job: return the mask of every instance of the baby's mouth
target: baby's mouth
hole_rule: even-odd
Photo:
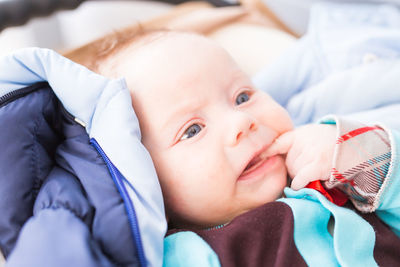
[[[239,178],[247,175],[255,170],[265,162],[268,158],[266,155],[266,153],[260,153],[252,158],[252,159],[247,165],[241,174]]]

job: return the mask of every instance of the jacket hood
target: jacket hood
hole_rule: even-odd
[[[55,132],[59,138],[66,140],[73,139],[77,136],[81,136],[81,145],[57,147],[54,153],[61,155],[76,147],[80,149],[90,142],[93,152],[83,153],[83,161],[93,162],[86,155],[92,155],[94,150],[101,156],[108,170],[108,174],[119,194],[126,211],[125,215],[128,219],[135,247],[142,247],[143,265],[156,266],[162,266],[163,240],[166,230],[166,221],[161,190],[151,158],[141,142],[139,123],[132,107],[129,91],[123,79],[111,80],[90,71],[84,67],[75,63],[48,49],[30,48],[21,50],[0,60],[0,99],[8,99],[14,94],[23,93],[29,96],[31,103],[38,103],[42,111],[48,109],[40,117],[49,124],[49,132]],[[88,183],[82,183],[85,194],[91,190],[92,185]],[[5,111],[0,117],[0,124],[7,122],[1,116],[10,118]],[[64,169],[71,167],[69,171],[74,174],[75,168],[66,164]],[[8,120],[10,125],[18,125],[19,121]],[[3,169],[2,174],[6,178],[9,169]],[[24,105],[29,102],[25,100],[19,100],[19,105]],[[24,203],[28,208],[32,209],[32,203]],[[107,235],[107,229],[103,229],[102,235]],[[28,115],[36,112],[33,108]],[[0,107],[9,106],[7,102]],[[59,159],[54,160],[61,166]],[[52,146],[47,143],[44,148]],[[107,227],[113,227],[111,222]]]

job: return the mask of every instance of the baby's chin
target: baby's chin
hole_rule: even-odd
[[[226,225],[228,224],[236,218],[246,213],[275,201],[276,200],[284,196],[283,193],[284,195],[283,189],[281,193],[281,194],[272,200],[264,200],[257,203],[252,203],[252,205],[239,209],[235,212],[230,214],[228,214],[222,219],[217,220],[213,222],[208,223],[205,227],[203,225],[203,229],[206,228],[209,228],[222,225]]]
[[[216,212],[213,214],[207,214],[210,216],[204,216],[200,218],[196,218],[192,217],[188,218],[177,214],[173,214],[169,213],[168,216],[170,220],[168,220],[169,230],[173,229],[202,230],[212,228],[217,226],[226,225],[239,216],[244,214],[254,209],[258,208],[267,204],[273,202],[278,199],[284,197],[284,188],[288,184],[284,184],[281,191],[277,192],[275,196],[270,196],[267,198],[257,200],[259,201],[254,201],[248,202],[246,206],[241,205],[237,205],[235,209],[225,213],[221,212]],[[207,215],[205,212],[201,215]],[[290,180],[288,178],[288,183]]]

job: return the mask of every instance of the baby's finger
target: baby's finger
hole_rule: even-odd
[[[320,173],[313,164],[309,164],[305,166],[304,166],[295,176],[292,181],[291,186],[292,190],[298,190],[303,188],[309,183],[316,180],[320,180],[319,173]]]
[[[267,156],[271,156],[279,154],[287,154],[291,147],[293,143],[294,137],[294,133],[295,132],[291,131],[283,134],[276,139],[271,145],[266,152]]]

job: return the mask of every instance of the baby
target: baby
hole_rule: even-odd
[[[280,262],[286,266],[312,265],[313,260],[320,266],[321,260],[309,251],[318,250],[327,263],[336,262],[338,258],[347,263],[360,259],[360,255],[371,255],[363,258],[366,264],[374,261],[369,243],[353,229],[371,229],[367,222],[359,223],[360,214],[343,212],[341,207],[333,207],[326,203],[316,207],[315,201],[301,201],[314,193],[300,193],[299,202],[274,201],[282,197],[290,176],[292,189],[298,190],[317,180],[327,181],[313,186],[334,203],[343,205],[349,197],[358,210],[371,212],[378,208],[380,191],[390,164],[390,144],[387,133],[379,127],[348,123],[340,119],[326,121],[322,124],[310,124],[294,129],[287,111],[264,92],[255,88],[250,79],[238,66],[226,51],[207,38],[191,33],[168,31],[154,31],[141,33],[133,41],[121,46],[99,61],[97,72],[112,78],[125,77],[132,99],[133,106],[140,123],[143,143],[150,153],[156,169],[163,193],[167,217],[172,234],[166,238],[164,260],[166,266],[208,266],[201,259],[216,259],[206,247],[204,241],[217,253],[219,261],[225,266],[265,266],[265,262]],[[348,240],[341,237],[348,237],[357,244],[364,241],[365,245],[347,258],[340,256]],[[334,215],[339,237],[330,238],[327,229],[330,211]],[[326,237],[328,243],[334,239],[341,249],[336,252],[330,252],[334,245],[322,246],[316,241]],[[381,221],[377,220],[372,224],[377,232],[386,227]],[[400,242],[393,232],[388,231],[384,239]],[[394,256],[386,249],[377,249],[386,259]],[[312,249],[302,249],[302,244],[316,244]],[[185,229],[195,232],[198,236],[192,237]],[[288,191],[292,198],[296,193]],[[307,233],[297,238],[298,233]],[[376,246],[380,248],[380,239]]]
[[[164,195],[167,217],[177,227],[204,228],[227,223],[240,214],[281,197],[284,188],[287,184],[287,170],[293,179],[292,188],[301,189],[312,180],[325,179],[329,178],[336,135],[335,125],[307,125],[291,133],[293,126],[288,113],[267,94],[257,89],[224,49],[208,39],[192,33],[161,31],[145,33],[130,45],[126,45],[114,53],[112,57],[106,58],[97,71],[109,77],[125,77],[131,92],[133,106],[139,119],[142,132],[142,141],[150,153],[154,162]]]

